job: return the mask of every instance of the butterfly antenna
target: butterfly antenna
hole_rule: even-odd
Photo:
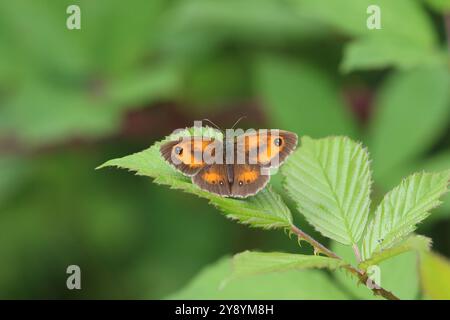
[[[206,121],[210,123],[211,124],[220,131],[223,132],[223,130],[215,124],[215,123],[208,119],[202,119],[202,121]]]
[[[233,130],[237,124],[243,119],[247,117],[245,116],[240,117],[233,125],[232,128]]]

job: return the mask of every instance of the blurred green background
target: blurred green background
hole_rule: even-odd
[[[248,116],[240,125],[244,128],[279,128],[314,137],[346,134],[369,146],[375,180],[374,189],[375,202],[406,175],[417,170],[440,170],[450,168],[450,64],[445,19],[450,33],[450,2],[446,0],[338,0],[131,0],[42,1],[2,0],[0,4],[0,298],[209,298],[213,297],[318,298],[371,298],[344,275],[313,271],[272,276],[235,285],[217,296],[204,289],[200,282],[215,283],[223,277],[224,257],[247,249],[311,252],[308,246],[300,247],[281,232],[255,230],[228,220],[203,200],[154,184],[148,179],[117,170],[93,170],[104,161],[142,150],[179,128],[193,125],[193,120],[207,118],[226,128],[242,115]],[[450,257],[450,199],[448,195],[443,205],[420,227],[419,232],[433,238],[434,250],[445,256]],[[405,256],[391,266],[389,276],[400,296],[414,298],[421,296],[414,257]],[[69,291],[66,287],[66,267],[72,264],[80,265],[82,272],[82,290]],[[367,6],[376,3],[381,7],[382,30],[370,30],[366,28]],[[75,3],[81,7],[81,30],[68,30],[66,7]],[[340,247],[322,238],[293,210],[298,225],[340,252]],[[192,280],[204,267],[213,263],[196,280]],[[274,187],[279,188],[279,176],[272,177]]]

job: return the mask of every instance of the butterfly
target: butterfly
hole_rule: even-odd
[[[279,167],[295,149],[298,139],[296,133],[275,129],[263,129],[256,131],[254,130],[228,136],[228,129],[226,139],[210,138],[199,136],[184,137],[164,143],[160,147],[160,152],[164,159],[184,175],[191,177],[193,183],[203,190],[225,197],[232,197],[245,198],[256,194],[266,186],[270,179],[270,169]]]

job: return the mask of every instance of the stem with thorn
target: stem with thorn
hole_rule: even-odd
[[[314,248],[315,252],[322,253],[328,257],[343,260],[343,259],[310,236],[294,225],[292,225],[291,230],[300,240],[304,240],[310,244]],[[367,274],[361,270],[347,263],[344,268],[359,279],[361,283],[365,284],[367,286],[370,282]],[[381,287],[372,286],[368,286],[369,289],[373,291],[377,295],[379,295],[389,300],[399,300],[399,298],[389,291],[384,289]]]

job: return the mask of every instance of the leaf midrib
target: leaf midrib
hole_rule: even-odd
[[[330,181],[328,176],[327,175],[324,167],[323,164],[316,153],[316,147],[314,144],[314,150],[313,154],[316,160],[319,164],[319,166],[322,171],[324,177],[331,192],[333,197],[337,204],[341,218],[342,219],[346,230],[347,230],[347,234],[349,237],[350,242],[353,244],[355,243],[353,236],[349,228],[346,216],[343,212],[343,208],[341,208],[341,206],[340,202],[336,193],[332,187],[331,181]]]

